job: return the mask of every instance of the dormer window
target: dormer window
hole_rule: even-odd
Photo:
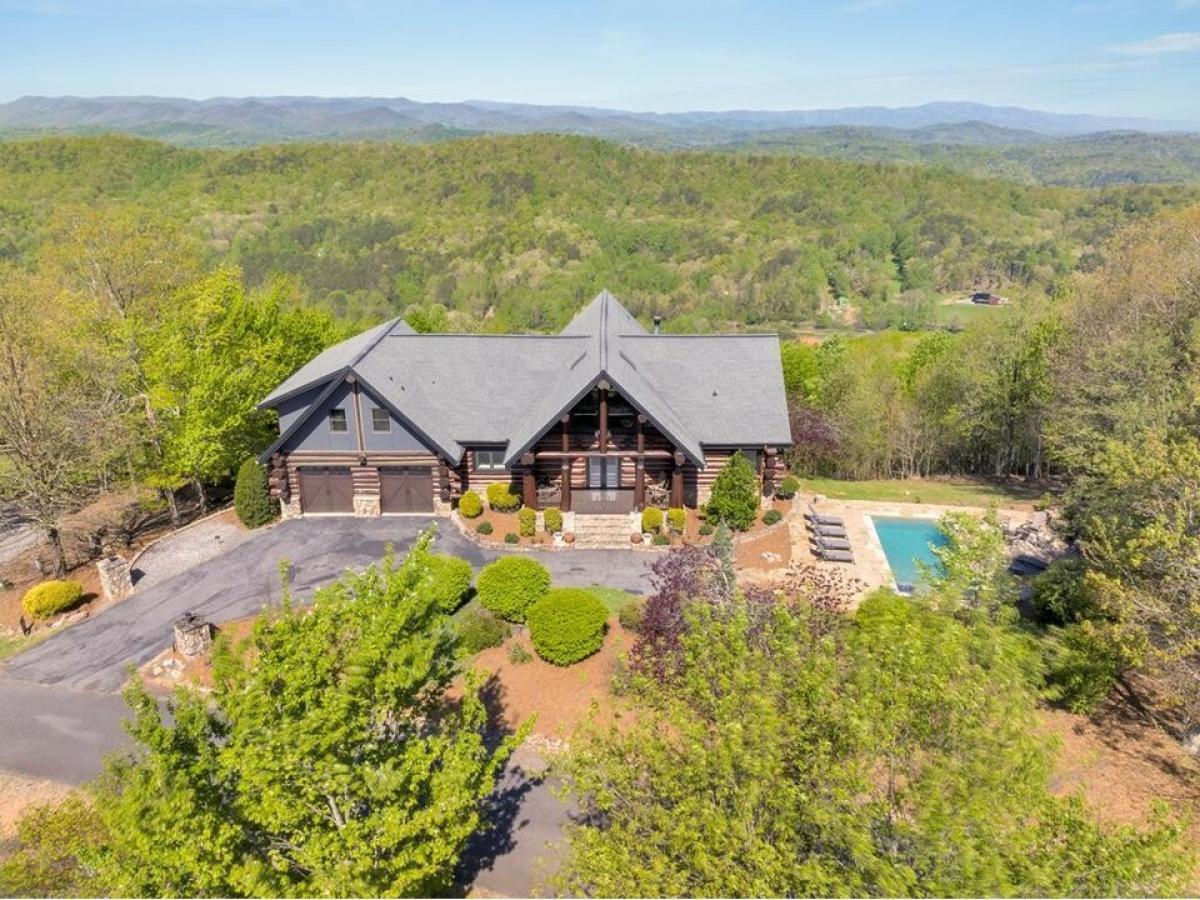
[[[477,471],[498,471],[504,469],[504,450],[500,449],[481,449],[475,451],[475,467]]]
[[[346,433],[348,430],[348,424],[346,410],[343,408],[333,408],[329,414],[329,431],[332,433]]]
[[[387,409],[376,407],[372,409],[372,430],[376,433],[389,433],[391,430],[391,420]]]

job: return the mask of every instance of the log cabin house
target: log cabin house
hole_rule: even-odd
[[[648,332],[611,294],[604,290],[557,335],[488,335],[418,334],[397,318],[325,350],[284,382],[259,405],[279,413],[279,437],[259,458],[268,466],[272,493],[280,499],[286,516],[321,514],[372,515],[448,511],[462,493],[498,481],[512,482],[527,507],[556,507],[579,514],[628,512],[648,505],[691,506],[704,501],[718,472],[732,453],[740,450],[756,467],[766,494],[777,479],[778,453],[791,442],[777,335],[673,335]]]

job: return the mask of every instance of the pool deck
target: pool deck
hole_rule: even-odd
[[[790,524],[793,561],[810,563],[843,571],[866,585],[859,598],[880,587],[895,588],[895,583],[882,546],[870,520],[871,516],[933,520],[953,511],[983,514],[988,509],[981,507],[889,502],[838,500],[821,496],[805,495],[797,497],[796,502],[801,508]],[[804,515],[811,503],[820,514],[842,516],[855,560],[854,564],[832,563],[818,560],[813,553]],[[1030,518],[1031,512],[1014,509],[997,509],[1002,524],[1018,525]]]

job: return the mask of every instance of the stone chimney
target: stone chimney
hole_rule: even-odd
[[[659,315],[654,315],[653,318],[653,334],[657,335],[661,333],[661,327],[662,317]]]

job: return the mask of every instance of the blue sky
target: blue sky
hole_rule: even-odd
[[[546,0],[501,3],[335,0],[289,3],[278,0],[0,0],[0,101],[28,94],[149,94],[194,97],[284,94],[402,96],[427,101],[490,99],[544,103],[570,103],[650,110],[908,105],[934,100],[970,100],[1062,111],[1200,120],[1200,0],[976,0],[830,0],[826,2],[754,2],[750,0],[612,0],[601,2]]]

